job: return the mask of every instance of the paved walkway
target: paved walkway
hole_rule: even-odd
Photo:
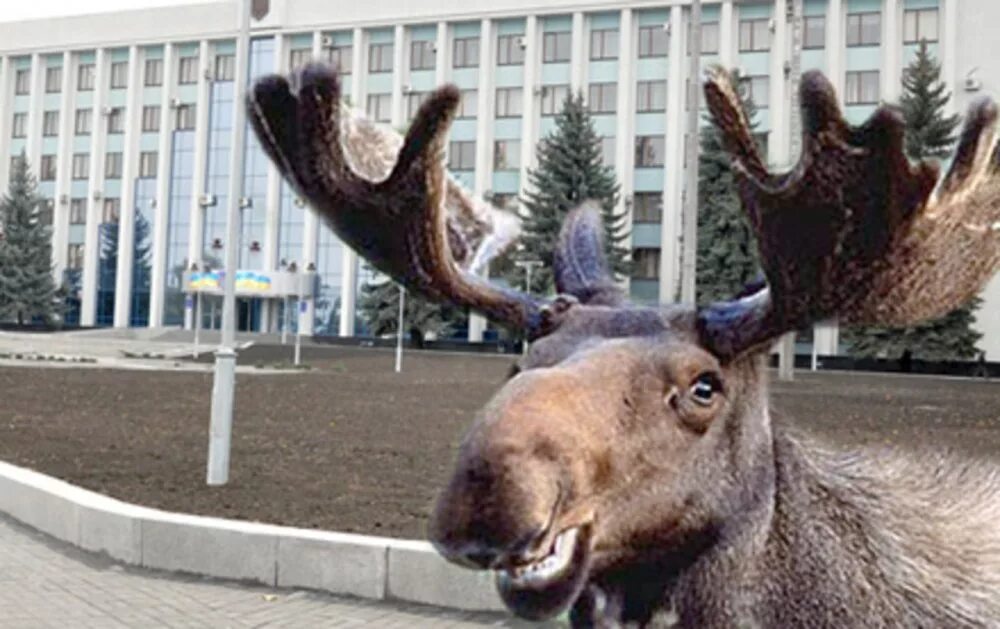
[[[528,626],[491,615],[440,611],[423,607],[370,602],[299,591],[281,590],[163,574],[120,566],[109,560],[51,540],[0,515],[0,625],[5,629],[105,629],[166,627],[218,629],[280,627],[284,628],[365,627],[427,628],[522,627]]]

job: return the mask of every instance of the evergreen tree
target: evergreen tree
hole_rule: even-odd
[[[614,213],[618,200],[619,187],[612,168],[603,164],[600,138],[596,133],[590,113],[584,104],[582,94],[567,98],[555,120],[556,129],[539,143],[537,148],[538,168],[528,172],[529,190],[522,201],[526,209],[522,237],[523,249],[517,257],[521,259],[540,260],[543,264],[532,272],[532,292],[546,294],[554,292],[553,259],[559,231],[566,214],[587,199],[597,200],[603,210],[606,250],[610,268],[617,280],[626,277],[630,269],[625,213]],[[522,287],[525,281],[524,270],[514,267],[503,275],[513,286]]]
[[[0,320],[15,320],[20,326],[38,317],[50,323],[58,319],[56,287],[52,275],[50,228],[43,223],[41,209],[45,200],[38,195],[36,183],[23,152],[19,158],[13,161],[8,193],[0,202],[0,222],[2,222],[3,238],[0,242]]]
[[[915,358],[930,360],[972,359],[978,352],[976,345],[982,335],[972,328],[975,318],[973,314],[982,301],[975,297],[967,304],[937,320],[906,328],[860,327],[846,330],[845,339],[849,344],[852,355],[863,357],[882,357],[897,358],[907,352]],[[940,77],[941,66],[929,53],[925,42],[921,42],[915,58],[904,71],[901,109],[906,125],[905,147],[910,159],[947,158],[955,141],[955,131],[959,123],[959,116],[944,116],[944,109],[950,96]]]
[[[103,223],[99,226],[101,249],[99,264],[99,312],[113,313],[117,273],[119,244],[119,221]],[[132,282],[133,292],[149,292],[151,281],[151,253],[150,224],[143,214],[137,211],[135,216],[133,236],[133,257]]]
[[[759,266],[754,236],[737,193],[730,157],[723,145],[721,131],[709,115],[709,124],[702,127],[700,134],[701,149],[699,159],[697,275],[697,302],[703,304],[734,297],[759,275]],[[750,97],[749,90],[736,72],[729,74],[734,90],[740,95],[742,108],[753,129],[757,126],[755,119],[757,111]]]
[[[400,292],[398,283],[383,279],[363,283],[358,302],[359,312],[373,336],[395,334],[398,328],[398,316]],[[443,304],[433,303],[415,294],[411,291],[407,291],[404,304],[404,324],[407,332],[418,331],[421,336],[432,334],[441,337],[464,328],[467,323],[467,317],[462,310]]]

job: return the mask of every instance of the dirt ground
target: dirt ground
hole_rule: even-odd
[[[165,509],[282,524],[403,537],[423,537],[427,513],[436,491],[449,473],[455,447],[474,414],[504,380],[511,358],[409,352],[401,376],[392,372],[393,355],[390,351],[338,348],[310,360],[316,369],[302,374],[239,376],[230,484],[210,489],[204,483],[211,384],[210,374],[83,369],[0,368],[0,459],[38,470],[127,501]],[[775,421],[788,421],[835,441],[908,447],[919,445],[956,448],[963,456],[1000,457],[1000,383],[917,377],[826,373],[801,375],[795,383],[772,385]]]

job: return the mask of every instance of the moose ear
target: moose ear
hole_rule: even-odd
[[[554,257],[554,271],[557,292],[574,296],[582,303],[594,305],[619,305],[625,300],[625,296],[610,275],[604,249],[603,224],[600,205],[590,199],[573,210],[565,217]]]

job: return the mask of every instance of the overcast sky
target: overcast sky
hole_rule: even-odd
[[[179,5],[203,2],[207,0],[0,0],[0,22],[58,16],[108,12],[126,9],[161,6]]]

